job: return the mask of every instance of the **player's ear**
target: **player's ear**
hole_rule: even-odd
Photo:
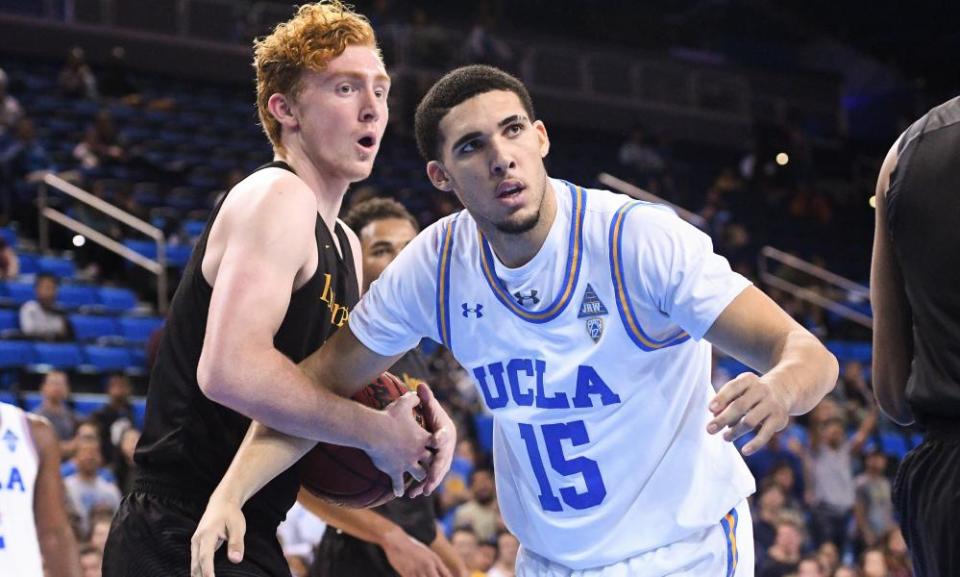
[[[299,124],[298,119],[293,110],[293,102],[289,96],[279,93],[273,93],[268,100],[267,107],[272,116],[282,125],[290,129],[298,128]]]
[[[433,185],[438,189],[445,192],[450,192],[452,189],[452,182],[441,163],[435,160],[432,160],[427,163],[426,170],[428,177]]]
[[[545,126],[543,122],[539,120],[535,120],[532,125],[537,134],[537,137],[540,144],[540,152],[541,158],[545,158],[548,154],[550,149],[550,140]]]

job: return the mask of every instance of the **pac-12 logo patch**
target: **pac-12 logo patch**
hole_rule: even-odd
[[[599,341],[603,331],[603,319],[599,317],[588,318],[586,322],[586,328],[589,335],[595,343]]]

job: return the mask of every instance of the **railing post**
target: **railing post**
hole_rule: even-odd
[[[47,207],[47,202],[48,186],[46,182],[41,182],[38,198],[38,227],[40,247],[41,251],[46,252],[49,248],[49,226],[46,218],[43,213]]]

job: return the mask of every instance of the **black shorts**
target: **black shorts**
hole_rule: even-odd
[[[112,524],[106,544],[102,569],[102,577],[188,577],[190,573],[191,539],[203,512],[204,505],[134,491],[124,498]],[[250,531],[256,525],[254,520],[248,518],[243,561],[236,565],[226,558],[226,547],[222,546],[215,555],[215,572],[218,577],[290,577],[290,571],[276,537],[275,531]]]
[[[960,476],[960,424],[933,424],[929,427],[923,443],[907,455],[901,464],[893,488],[893,497],[905,540],[910,550],[915,577],[955,577],[960,575],[960,494],[956,487]]]

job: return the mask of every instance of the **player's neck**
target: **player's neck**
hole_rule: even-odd
[[[300,150],[289,147],[286,151],[275,153],[275,159],[285,162],[291,166],[301,180],[313,191],[317,201],[317,210],[329,230],[333,234],[344,196],[350,183],[346,180],[341,178],[334,178],[322,173],[317,168]]]
[[[549,181],[545,181],[543,197],[540,209],[539,220],[533,228],[523,233],[509,233],[501,231],[494,224],[487,222],[477,222],[480,228],[495,254],[502,264],[509,268],[519,268],[534,258],[543,246],[554,222],[557,217],[557,202],[554,189]]]

